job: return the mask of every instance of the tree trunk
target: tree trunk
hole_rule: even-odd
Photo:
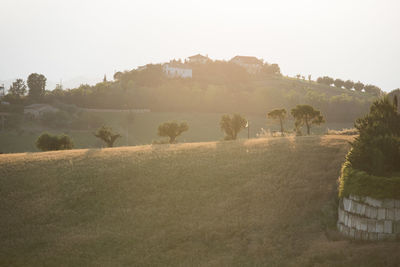
[[[310,135],[310,126],[308,121],[308,117],[306,117],[306,122],[305,120],[307,129],[307,135]]]
[[[281,134],[281,136],[284,136],[283,123],[281,116],[279,119],[280,119]]]

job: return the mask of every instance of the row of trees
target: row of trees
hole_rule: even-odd
[[[302,134],[301,129],[305,125],[307,130],[307,135],[310,135],[311,131],[311,125],[319,125],[325,122],[325,120],[320,111],[315,109],[309,105],[298,105],[290,111],[295,121],[295,126],[296,134],[300,135]],[[267,117],[278,120],[280,124],[281,134],[284,135],[284,130],[283,125],[284,121],[287,117],[287,113],[286,109],[274,109],[267,114]]]
[[[307,129],[307,133],[309,136],[311,127],[314,124],[318,125],[324,122],[324,118],[319,111],[308,105],[298,105],[290,111],[295,120],[295,125],[296,133],[301,135],[301,128],[305,125]],[[220,124],[220,128],[225,134],[224,140],[236,140],[239,132],[248,126],[248,120],[239,114],[230,115],[226,114],[221,117]],[[65,135],[60,136],[44,133],[36,140],[36,145],[41,151],[72,149],[73,147],[73,142],[69,136]],[[165,122],[158,127],[158,135],[161,137],[168,137],[168,143],[172,144],[176,142],[178,136],[189,130],[189,125],[185,122],[180,123],[174,121],[170,122]],[[94,136],[100,139],[105,143],[107,147],[113,147],[116,140],[123,135],[114,132],[110,127],[102,126],[94,133]],[[283,123],[287,116],[287,113],[285,109],[275,109],[267,114],[268,117],[279,121],[282,135],[284,135]]]
[[[334,79],[328,76],[323,76],[325,77],[320,77],[317,79],[317,83],[324,84],[329,86],[333,85],[338,88],[343,88],[343,87],[351,91],[354,87],[354,90],[360,92],[363,90],[367,93],[369,93],[378,96],[382,93],[382,90],[378,87],[374,85],[365,85],[361,82],[360,81],[356,82],[350,81],[352,80],[347,80],[345,81],[341,79]]]

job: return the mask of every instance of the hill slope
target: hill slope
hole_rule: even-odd
[[[348,148],[349,137],[324,136],[318,137],[255,139],[249,141],[197,143],[166,146],[127,147],[98,150],[78,150],[44,153],[0,155],[0,266],[15,266],[76,266],[80,265],[103,266],[129,266],[180,265],[184,266],[281,265],[394,265],[400,262],[399,243],[357,243],[341,240],[334,234],[335,214],[336,179]]]

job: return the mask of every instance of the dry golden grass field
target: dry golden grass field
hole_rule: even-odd
[[[337,194],[336,183],[351,137],[341,136],[313,136],[313,137],[254,139],[231,142],[216,142],[145,146],[0,155],[0,266],[398,266],[400,262],[400,244],[395,242],[353,242],[342,239],[335,230]]]

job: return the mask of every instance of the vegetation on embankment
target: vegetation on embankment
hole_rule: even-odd
[[[360,196],[367,196],[380,199],[386,198],[393,199],[400,199],[400,115],[398,111],[398,101],[396,96],[391,100],[387,96],[374,102],[368,114],[356,121],[355,126],[359,133],[351,145],[352,147],[347,156],[346,161],[343,166],[341,176],[339,180],[339,196],[344,197],[352,194]]]
[[[343,240],[335,241],[334,229],[336,222],[336,182],[351,136],[313,136],[302,137],[259,139],[236,141],[129,147],[0,155],[0,207],[2,216],[0,222],[0,266],[111,266],[245,266],[310,266],[314,265],[345,266],[395,266],[400,260],[399,243],[371,243],[359,244]]]
[[[343,166],[341,175],[339,179],[339,197],[347,197],[352,194],[353,195],[364,197],[368,196],[377,199],[400,199],[400,176],[387,177],[371,175],[364,171],[357,170],[352,168],[350,163],[346,162]]]

